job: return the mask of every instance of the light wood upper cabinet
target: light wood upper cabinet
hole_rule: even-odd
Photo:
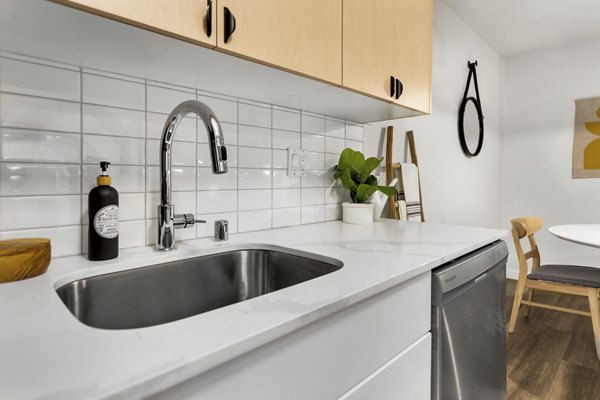
[[[216,0],[85,0],[55,0],[55,2],[129,24],[187,41],[209,47],[216,47]]]
[[[432,7],[431,0],[380,0],[376,1],[354,0],[343,0],[343,86],[350,89],[415,110],[430,113],[432,28]],[[398,89],[401,89],[401,95],[397,96]],[[395,84],[398,79],[402,84]]]
[[[393,13],[395,0],[366,1],[362,0],[343,0],[343,86],[364,93],[380,98],[391,101],[390,81],[394,71],[394,63],[393,50],[391,44],[394,31],[394,18]]]
[[[413,109],[429,113],[431,108],[431,80],[432,58],[432,0],[395,0],[394,21],[394,49],[392,53],[394,58],[394,76],[403,83],[403,91],[401,95],[394,103]]]
[[[341,85],[342,65],[342,0],[218,0],[217,22],[218,30],[217,50],[271,65],[333,84]],[[225,37],[226,32],[230,33],[229,37]]]

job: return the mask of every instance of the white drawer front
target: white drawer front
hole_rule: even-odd
[[[331,315],[165,391],[154,397],[162,399],[194,399],[295,400],[330,400],[338,398],[371,374],[430,330],[430,273],[428,272],[386,291]]]
[[[431,334],[428,333],[407,349],[395,357],[355,387],[345,394],[338,400],[372,400],[376,399],[383,400],[392,399],[415,400],[423,400],[430,399],[431,383]]]

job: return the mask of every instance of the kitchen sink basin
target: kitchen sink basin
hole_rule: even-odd
[[[57,288],[59,297],[75,317],[84,324],[101,329],[129,329],[146,327],[167,323],[223,307],[301,283],[338,270],[344,265],[338,260],[313,254],[279,248],[275,249],[249,249],[230,251],[80,279]]]

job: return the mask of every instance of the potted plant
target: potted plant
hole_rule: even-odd
[[[365,159],[365,157],[360,151],[356,151],[350,148],[345,148],[341,154],[338,163],[335,167],[335,176],[350,193],[351,202],[346,202],[342,203],[343,211],[343,221],[347,223],[360,224],[367,224],[373,222],[373,204],[367,201],[375,192],[379,191],[388,196],[393,196],[396,192],[395,187],[379,186],[376,177],[371,174],[381,163],[383,158],[372,157]]]

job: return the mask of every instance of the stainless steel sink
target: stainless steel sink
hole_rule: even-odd
[[[276,249],[247,249],[226,252],[85,278],[64,285],[57,289],[59,297],[75,317],[86,325],[104,329],[131,329],[157,325],[185,318],[256,297],[316,278],[342,268],[342,263],[337,260],[308,253]]]

